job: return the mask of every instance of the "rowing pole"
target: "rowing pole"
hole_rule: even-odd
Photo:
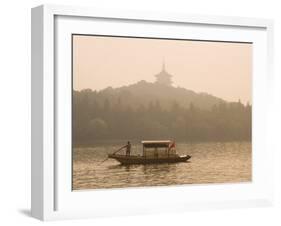
[[[126,145],[120,148],[116,151],[111,154],[114,154],[121,150],[125,147],[128,145]],[[108,160],[109,158],[108,156],[107,158],[98,164],[99,165]]]

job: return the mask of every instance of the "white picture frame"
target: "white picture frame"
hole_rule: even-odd
[[[181,211],[201,209],[247,207],[271,205],[273,201],[273,155],[266,138],[271,133],[267,125],[267,120],[272,111],[271,97],[273,81],[273,24],[272,20],[248,18],[173,14],[162,14],[150,12],[110,11],[79,7],[48,5],[44,5],[32,9],[32,172],[32,188],[31,212],[33,217],[43,220],[49,220],[137,214]],[[71,188],[70,167],[71,147],[69,143],[71,127],[69,110],[71,106],[69,87],[71,83],[71,60],[69,56],[71,49],[69,42],[71,33],[92,33],[91,29],[96,28],[95,33],[104,34],[115,34],[144,36],[186,37],[186,33],[180,33],[186,28],[191,29],[188,38],[193,39],[231,41],[250,41],[254,43],[253,88],[253,179],[252,183],[230,184],[196,185],[161,187],[96,190],[84,192],[73,192]],[[149,25],[155,28],[160,25],[163,29],[149,29]],[[106,20],[106,26],[100,25]],[[117,29],[114,23],[118,23]]]

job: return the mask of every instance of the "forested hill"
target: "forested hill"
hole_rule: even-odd
[[[89,89],[73,92],[73,137],[74,145],[93,144],[97,141],[104,140],[113,140],[174,139],[178,141],[216,141],[251,140],[251,105],[244,105],[239,102],[227,102],[221,99],[208,94],[200,93],[196,93],[187,89],[140,81],[138,83],[118,88],[109,88],[99,91],[93,91]]]
[[[204,109],[210,109],[216,104],[224,102],[223,100],[214,96],[204,93],[197,93],[193,91],[178,87],[176,88],[172,86],[167,86],[155,83],[151,83],[144,81],[140,81],[140,82],[127,86],[120,87],[115,89],[110,87],[100,91],[101,92],[94,92],[98,97],[97,101],[101,104],[107,99],[111,104],[116,104],[116,103],[124,105],[129,106],[134,109],[142,105],[144,107],[148,106],[152,104],[160,104],[162,108],[166,109],[170,109],[173,104],[178,104],[182,107],[189,108],[190,104],[192,104],[199,108]]]

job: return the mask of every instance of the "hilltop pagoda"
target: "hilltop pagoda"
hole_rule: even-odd
[[[161,72],[155,75],[156,79],[155,83],[167,86],[171,86],[173,82],[172,83],[171,77],[172,79],[172,75],[167,72],[165,67],[165,63],[163,63]]]

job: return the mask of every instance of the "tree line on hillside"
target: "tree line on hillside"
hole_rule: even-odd
[[[210,109],[201,109],[191,102],[187,107],[180,106],[175,100],[171,105],[170,109],[164,109],[159,101],[152,101],[146,106],[137,103],[133,106],[127,105],[120,98],[115,102],[111,101],[110,96],[101,101],[98,92],[87,90],[73,92],[73,145],[93,144],[98,141],[113,140],[139,140],[162,139],[173,139],[177,141],[193,142],[202,141],[251,141],[251,105],[245,105],[240,102],[223,102],[216,104]]]

